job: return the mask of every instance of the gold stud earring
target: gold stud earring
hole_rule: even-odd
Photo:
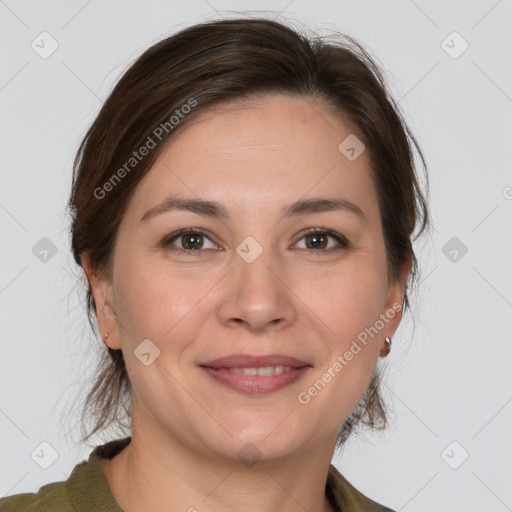
[[[383,357],[387,356],[390,352],[392,343],[392,341],[390,337],[386,337],[385,340],[385,346],[381,349],[380,356]]]

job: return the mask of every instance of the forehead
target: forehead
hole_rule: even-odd
[[[369,217],[378,214],[376,190],[370,174],[368,156],[365,150],[356,160],[349,160],[339,149],[340,143],[353,134],[349,124],[312,98],[275,96],[241,103],[224,105],[202,112],[180,129],[162,152],[153,166],[138,186],[132,199],[131,209],[141,215],[148,209],[171,194],[192,198],[211,199],[226,205],[228,209],[239,210],[249,203],[252,208],[271,210],[276,201],[287,205],[302,198],[336,195],[357,203]]]

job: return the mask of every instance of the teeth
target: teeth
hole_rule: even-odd
[[[280,373],[291,371],[292,367],[290,366],[284,366],[271,366],[255,368],[229,368],[231,371],[245,375],[250,375],[269,376],[277,374],[282,374]]]

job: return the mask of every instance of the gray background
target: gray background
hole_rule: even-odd
[[[352,438],[335,464],[356,486],[374,499],[402,511],[512,511],[511,379],[512,233],[511,113],[512,109],[511,28],[512,1],[470,1],[222,1],[28,1],[0,0],[0,109],[1,143],[0,228],[2,234],[0,276],[1,353],[0,366],[0,496],[37,490],[43,484],[67,478],[74,465],[88,456],[91,447],[76,445],[77,399],[94,363],[96,341],[89,332],[81,300],[83,290],[75,277],[77,270],[70,255],[64,209],[69,192],[72,160],[80,141],[117,78],[143,50],[166,35],[201,20],[235,16],[232,10],[263,10],[262,16],[299,22],[319,31],[339,30],[362,41],[387,71],[389,84],[427,157],[431,181],[432,237],[416,246],[422,269],[421,285],[414,301],[415,332],[410,318],[400,326],[387,362],[386,395],[395,412],[391,428],[384,433],[364,433]],[[54,53],[44,59],[30,45],[51,49],[51,39],[39,35],[46,30],[59,45]],[[53,448],[59,456],[46,470],[39,466],[50,463]],[[107,435],[91,440],[92,446],[110,439]],[[49,245],[48,238],[56,254],[40,252]]]

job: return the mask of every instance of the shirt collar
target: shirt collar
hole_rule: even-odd
[[[101,458],[112,458],[130,443],[132,437],[125,437],[96,447],[91,453],[87,461],[76,465],[67,481],[66,486],[69,498],[76,512],[123,512],[113,495],[107,481],[100,462]],[[331,463],[328,473],[326,483],[326,495],[337,512],[348,510],[353,511],[366,510],[361,500],[362,495],[341,475]]]

